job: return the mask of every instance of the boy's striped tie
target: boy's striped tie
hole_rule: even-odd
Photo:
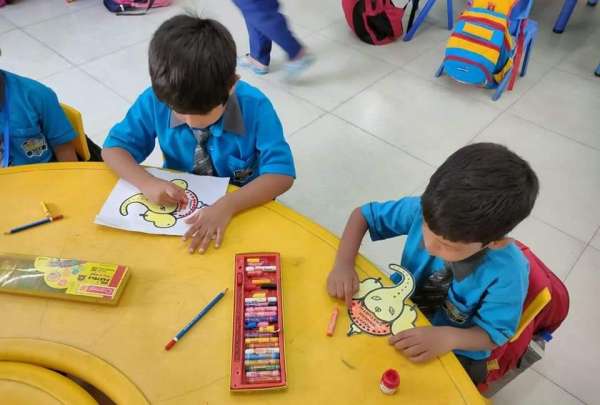
[[[193,131],[197,141],[197,145],[194,152],[194,160],[193,173],[199,175],[203,175],[212,176],[214,171],[211,158],[206,146],[207,146],[207,142],[210,135],[210,131],[205,129],[193,129]]]

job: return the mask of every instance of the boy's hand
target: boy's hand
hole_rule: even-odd
[[[219,248],[221,244],[224,234],[234,212],[225,204],[217,202],[215,205],[203,208],[199,210],[184,222],[192,224],[184,236],[182,240],[192,239],[189,249],[191,254],[197,249],[200,253],[204,253],[213,239],[215,240],[214,247]]]
[[[352,303],[352,296],[359,290],[359,280],[353,265],[340,264],[336,262],[327,279],[327,290],[330,295],[337,298],[344,299],[348,308],[350,308]]]
[[[145,196],[151,201],[157,204],[166,205],[170,205],[180,203],[183,205],[187,204],[187,197],[184,190],[180,187],[171,182],[154,177],[146,180],[140,189]]]
[[[389,343],[394,346],[399,350],[410,360],[417,363],[428,361],[440,355],[442,355],[454,349],[454,336],[452,332],[453,328],[449,327],[439,327],[429,326],[427,327],[419,327],[403,331],[394,335],[389,338]]]

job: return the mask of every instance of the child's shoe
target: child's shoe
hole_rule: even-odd
[[[314,63],[316,58],[313,54],[306,52],[301,57],[291,61],[287,62],[285,66],[287,73],[286,79],[289,81],[292,81],[296,79],[302,74]]]
[[[239,67],[251,70],[254,74],[259,75],[265,75],[270,71],[268,66],[261,65],[256,61],[248,54],[247,54],[242,57],[238,57],[237,64]]]

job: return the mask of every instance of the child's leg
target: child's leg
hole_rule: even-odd
[[[290,61],[301,55],[302,46],[289,30],[284,16],[278,11],[279,5],[277,0],[235,0],[236,5],[240,8],[243,14],[250,34],[250,27],[255,30],[265,37],[278,44],[287,53]]]
[[[258,30],[246,19],[246,24],[249,36],[250,54],[252,58],[260,63],[265,66],[268,66],[270,62],[270,54],[272,47],[272,41],[264,35]]]

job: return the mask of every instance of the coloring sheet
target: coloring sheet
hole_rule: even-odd
[[[398,333],[407,329],[414,328],[417,312],[414,306],[406,302],[414,290],[414,279],[410,273],[398,266],[396,271],[402,274],[403,278],[399,284],[387,287],[382,284],[379,278],[368,278],[361,281],[359,287],[359,291],[353,296],[352,305],[348,312],[351,324],[346,335],[350,336],[361,333],[365,333],[377,336],[384,336]]]
[[[118,181],[96,218],[95,223],[125,230],[155,234],[176,235],[183,235],[189,227],[184,221],[196,211],[212,204],[225,195],[230,178],[222,178],[206,176],[201,176],[185,173],[177,173],[155,168],[148,168],[147,171],[155,177],[169,181],[185,190],[188,201],[186,205],[161,205],[152,203],[134,186],[122,179]]]

